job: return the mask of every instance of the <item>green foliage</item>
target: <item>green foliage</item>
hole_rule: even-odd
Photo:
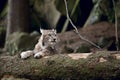
[[[114,23],[115,21],[115,14],[113,6],[112,0],[107,1],[109,0],[93,0],[94,6],[85,24],[83,25],[85,26],[89,24],[90,24],[101,21],[101,20],[110,22]],[[119,16],[120,10],[120,4],[119,0],[115,0],[116,5],[115,3],[116,10],[117,11],[116,14],[117,12],[118,23],[120,20],[120,14]]]
[[[120,22],[120,0],[117,0],[116,5],[116,12],[117,10],[116,14],[117,13],[118,22]]]
[[[100,8],[99,11],[100,12],[105,16],[109,17],[108,18],[108,21],[111,22],[113,22],[115,17],[114,14],[115,13],[112,5],[113,5],[112,0],[111,0],[108,2],[107,0],[103,0],[105,1],[102,1],[99,7]]]
[[[0,34],[5,33],[6,32],[6,28],[5,27],[1,27],[0,25]]]
[[[5,27],[0,27],[0,47],[3,47],[5,42],[6,29]]]
[[[64,0],[57,0],[55,1],[56,8],[58,9],[62,15],[66,15],[65,3],[64,3]],[[70,13],[72,12],[72,15],[74,11],[73,9],[76,9],[78,3],[80,2],[77,0],[75,1],[75,0],[67,0],[67,4],[68,4],[68,10]],[[72,7],[76,6],[75,8]],[[77,3],[76,2],[77,2]],[[76,4],[75,4],[76,3]]]
[[[90,14],[83,27],[85,27],[90,24],[92,24],[99,21],[101,13],[99,11],[99,7],[102,0],[98,0],[97,2],[96,0],[93,8],[90,13]]]
[[[7,1],[4,7],[4,8],[0,14],[0,18],[4,18],[7,14],[8,10],[8,6]]]
[[[77,13],[80,13],[78,12],[79,9],[78,9],[79,8],[78,5],[79,5],[79,2],[80,0],[76,0],[74,5],[72,5],[73,3],[71,2],[72,4],[68,4],[68,6],[70,5],[70,8],[72,8],[71,13],[70,14],[68,14],[70,17],[72,17],[73,20],[74,20],[75,23],[77,21],[77,16],[79,15]],[[67,18],[63,27],[62,32],[65,32],[68,26],[69,23],[69,20]],[[68,7],[68,11],[69,11],[69,7]],[[65,12],[67,12],[65,11]],[[64,4],[65,4],[65,3]],[[73,7],[72,6],[73,6]]]
[[[109,0],[102,0],[98,8],[100,8],[96,10],[98,11],[96,12],[101,13],[102,16],[99,17],[106,16],[108,18],[107,21],[112,22],[114,22],[115,18],[115,12],[113,6],[112,0],[107,1]],[[119,21],[120,13],[119,15],[120,10],[120,6],[119,3],[120,5],[119,0],[115,0],[115,9],[116,7],[118,21]]]

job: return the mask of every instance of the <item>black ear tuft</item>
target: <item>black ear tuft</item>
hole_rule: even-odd
[[[55,34],[57,32],[56,29],[52,29],[53,32],[54,30]]]
[[[43,35],[43,29],[40,28],[40,31]]]
[[[45,44],[46,43],[42,42],[42,46],[45,46]]]

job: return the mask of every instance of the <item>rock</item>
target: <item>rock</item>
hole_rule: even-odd
[[[26,50],[33,49],[38,40],[39,36],[39,33],[35,32],[31,33],[31,34],[20,32],[16,32],[12,34],[6,39],[6,43],[5,47],[6,51],[8,51],[10,55],[15,55],[16,53],[20,53],[22,51]]]
[[[102,57],[99,59],[99,62],[106,62],[107,60]]]
[[[88,45],[84,44],[81,45],[73,52],[78,53],[85,53],[90,52],[90,48],[92,48]]]

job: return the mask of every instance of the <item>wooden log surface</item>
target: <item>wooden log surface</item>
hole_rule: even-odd
[[[16,77],[21,77],[28,78],[33,80],[46,79],[81,79],[83,80],[91,78],[92,79],[96,80],[100,78],[100,79],[104,79],[107,78],[111,80],[118,79],[120,79],[120,54],[117,52],[112,52],[112,54],[116,56],[117,59],[112,61],[104,60],[106,59],[102,58],[100,59],[104,61],[102,61],[96,62],[86,58],[93,53],[88,53],[64,54],[60,54],[49,56],[47,56],[43,58],[39,59],[35,59],[32,57],[29,58],[25,60],[20,59],[19,56],[0,56],[0,78],[4,76],[5,75],[12,75]],[[84,59],[79,59],[82,58]]]

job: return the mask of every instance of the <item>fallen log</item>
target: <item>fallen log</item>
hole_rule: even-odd
[[[58,54],[39,59],[35,59],[32,57],[25,60],[20,59],[19,56],[0,56],[0,78],[1,78],[5,75],[12,75],[16,77],[21,77],[30,79],[34,80],[38,80],[43,79],[43,80],[48,79],[58,79],[60,80],[65,79],[63,80],[68,79],[87,80],[89,79],[94,80],[102,80],[106,79],[111,80],[119,80],[120,78],[120,54],[116,54],[116,52],[115,52],[111,54],[117,57],[117,59],[115,59],[111,58],[110,60],[106,58],[106,54],[105,56],[100,55],[99,57],[98,55],[99,61],[95,57],[95,60],[93,56],[91,60],[91,55],[95,55],[91,53],[75,54]],[[107,57],[110,58],[110,56]],[[84,57],[81,57],[82,56]],[[104,61],[101,61],[102,60]]]
[[[115,44],[115,28],[114,24],[106,22],[100,22],[92,25],[88,25],[88,26],[83,28],[79,28],[78,30],[81,35],[82,36],[87,39],[95,43],[102,48],[109,50],[116,50],[112,48],[112,49],[110,48],[111,46],[114,47],[113,44]],[[64,50],[65,48],[65,51],[61,51],[67,53],[79,52],[78,53],[84,52],[88,52],[92,51],[90,49],[94,48],[96,46],[92,47],[94,46],[84,40],[79,38],[78,36],[79,35],[74,32],[76,31],[68,31],[64,33],[60,33],[59,36],[61,38],[61,42],[62,46],[61,48]],[[120,35],[120,29],[119,27],[120,25],[118,25],[118,35]],[[117,37],[120,39],[120,36]]]

